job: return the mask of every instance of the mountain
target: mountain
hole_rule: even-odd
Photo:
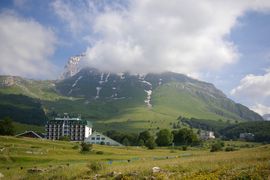
[[[182,74],[167,72],[156,74],[151,73],[147,74],[139,74],[102,72],[94,68],[86,68],[74,70],[72,64],[78,64],[80,60],[71,58],[65,70],[65,76],[60,80],[45,81],[31,80],[13,76],[0,76],[0,92],[3,96],[10,95],[21,95],[26,96],[40,103],[43,110],[49,118],[59,113],[67,112],[73,114],[81,114],[84,118],[93,122],[94,128],[100,131],[115,129],[125,131],[138,131],[144,129],[154,130],[171,127],[176,123],[179,116],[183,117],[192,118],[213,120],[226,122],[259,121],[264,120],[261,116],[246,107],[231,100],[223,93],[212,84],[194,79]],[[8,97],[5,100],[6,104],[16,104],[20,101],[13,101],[7,102]],[[19,122],[31,124],[31,122],[21,119]],[[0,96],[1,103],[4,97]],[[73,75],[77,70],[78,72]]]
[[[212,84],[193,79],[182,74],[167,72],[158,74],[134,75],[127,73],[116,74],[101,72],[93,68],[85,68],[75,75],[61,81],[56,84],[56,88],[62,95],[67,96],[85,99],[85,103],[96,101],[97,102],[116,102],[120,100],[128,105],[132,104],[136,107],[143,107],[146,109],[159,113],[168,114],[175,114],[191,117],[217,119],[244,120],[248,120],[252,121],[257,120],[262,120],[262,117],[240,104],[235,103],[229,99],[219,90],[215,88]]]
[[[59,98],[59,94],[55,88],[55,83],[58,81],[42,80],[36,80],[26,79],[21,77],[15,76],[0,76],[0,93],[7,94],[20,94],[34,98],[39,99],[52,99]]]
[[[264,114],[263,117],[264,120],[270,121],[270,114]]]
[[[78,55],[70,57],[67,63],[64,68],[64,70],[60,78],[61,79],[63,79],[71,77],[80,71],[79,64],[81,60],[85,55],[83,54],[79,54],[81,55]]]
[[[27,96],[22,95],[6,94],[0,94],[0,119],[4,118],[5,117],[9,117],[13,119],[14,121],[27,124],[36,125],[44,125],[47,119],[47,118],[41,104],[39,100],[34,99]]]

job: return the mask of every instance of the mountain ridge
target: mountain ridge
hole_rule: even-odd
[[[22,94],[39,100],[46,114],[50,117],[57,113],[61,113],[66,112],[80,114],[87,119],[93,121],[97,129],[115,129],[120,128],[136,130],[143,129],[167,128],[172,126],[173,123],[177,123],[177,118],[180,116],[191,118],[196,118],[227,121],[233,122],[244,121],[260,121],[264,119],[261,116],[242,105],[228,98],[223,92],[216,88],[213,84],[194,79],[182,74],[172,72],[141,74],[119,73],[102,72],[94,68],[87,67],[79,70],[76,74],[68,76],[59,80],[31,80],[14,76],[0,76],[0,93],[5,94]]]

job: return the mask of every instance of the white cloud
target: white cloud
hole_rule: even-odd
[[[60,0],[56,0],[52,2],[51,1],[50,5],[53,11],[56,15],[64,24],[63,24],[68,30],[76,38],[80,38],[83,40],[90,38],[91,30],[91,25],[93,22],[93,20],[96,16],[106,5],[106,0],[94,0],[74,1]]]
[[[264,11],[269,10],[270,2],[265,0],[258,1],[248,0],[235,1],[233,0],[219,1],[206,0],[202,1],[190,0],[172,0],[168,1],[158,0],[149,0],[145,1],[135,0],[130,2],[128,8],[119,10],[109,8],[101,13],[95,15],[93,27],[95,34],[99,39],[89,46],[86,52],[86,58],[89,64],[102,70],[118,72],[121,71],[139,72],[143,73],[148,72],[156,72],[168,70],[188,74],[197,74],[202,71],[213,70],[217,70],[228,64],[231,64],[237,61],[239,54],[234,44],[226,39],[232,29],[237,23],[237,19],[247,11]]]
[[[54,11],[57,15],[58,16],[67,24],[71,32],[77,33],[79,31],[83,28],[83,24],[81,23],[82,21],[76,18],[81,15],[80,14],[76,14],[76,11],[74,11],[70,5],[62,1],[58,0],[56,1],[55,1],[50,5],[53,7]]]
[[[53,76],[52,72],[54,67],[48,59],[49,56],[53,54],[55,45],[56,39],[53,32],[45,28],[35,21],[30,19],[24,19],[11,12],[4,12],[0,14],[0,73],[3,74],[36,77],[51,77]]]
[[[239,85],[231,91],[231,95],[245,97],[256,100],[261,100],[266,98],[270,98],[270,72],[268,72],[263,75],[258,75],[258,76],[251,74],[250,74],[246,76],[241,80]]]
[[[270,112],[270,107],[266,106],[262,104],[256,104],[256,105],[251,107],[252,110],[260,114],[261,115],[269,114]]]
[[[270,100],[270,71],[265,71],[267,72],[263,75],[256,75],[258,76],[251,74],[247,75],[241,80],[239,85],[233,89],[232,89],[230,93],[233,97],[237,98],[241,101],[245,101],[250,103],[248,104],[251,104],[251,109],[262,115],[265,114],[270,113],[270,107],[265,104],[269,104]]]
[[[64,22],[76,38],[90,42],[86,52],[86,59],[89,65],[103,70],[117,72],[121,71],[142,72],[156,72],[169,70],[197,76],[203,71],[217,71],[225,65],[235,63],[240,55],[232,41],[228,41],[227,37],[230,33],[231,29],[238,23],[237,19],[248,11],[269,11],[270,3],[268,0],[241,0],[237,1],[233,0],[216,0],[218,1],[206,0],[199,1],[193,0],[172,0],[168,1],[158,0],[149,0],[143,1],[139,0],[121,1],[122,0],[112,1],[103,0],[95,1],[91,0],[81,1],[74,3],[70,1],[61,0],[57,0],[50,4],[56,15]]]

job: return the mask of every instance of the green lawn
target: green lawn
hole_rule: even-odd
[[[94,145],[92,151],[88,153],[82,153],[76,148],[80,144],[73,142],[67,142],[43,140],[26,138],[17,138],[0,136],[0,172],[8,179],[92,179],[95,174],[100,174],[104,176],[113,171],[122,173],[123,178],[130,179],[141,179],[153,176],[162,179],[230,179],[247,177],[247,179],[266,179],[270,174],[270,145],[262,145],[254,143],[238,142],[226,142],[226,144],[233,145],[239,150],[231,152],[217,152],[213,153],[209,152],[208,145],[201,148],[190,148],[186,151],[168,148],[161,148],[153,150],[149,150],[139,147],[111,147],[98,145]],[[151,168],[155,166],[160,167],[163,171],[152,175]],[[92,162],[99,162],[102,168],[95,171],[90,164],[95,164]],[[27,172],[31,168],[41,169],[42,172],[33,173]],[[98,155],[97,152],[103,152]]]

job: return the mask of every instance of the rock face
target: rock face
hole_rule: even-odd
[[[0,84],[0,87],[9,87],[14,85],[15,84],[15,80],[13,76],[8,76],[4,79],[3,80]]]
[[[85,55],[84,54],[80,54],[80,55],[73,56],[69,58],[68,63],[65,65],[64,70],[64,71],[61,76],[60,79],[63,79],[71,77],[80,71],[79,64],[81,60]]]

